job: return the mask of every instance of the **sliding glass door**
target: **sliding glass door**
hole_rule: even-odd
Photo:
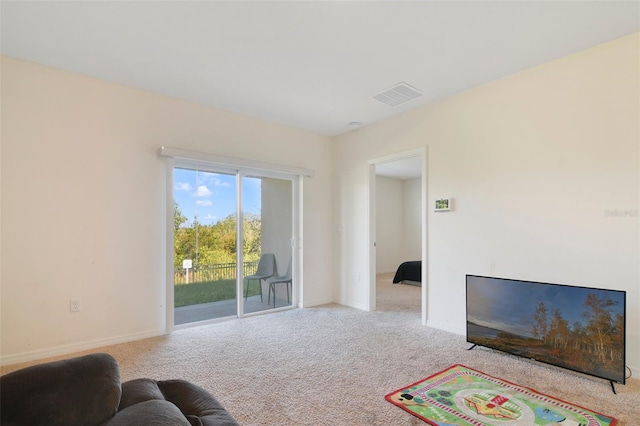
[[[256,176],[246,176],[242,178],[243,188],[243,214],[245,227],[243,251],[254,260],[257,255],[259,264],[254,273],[245,274],[243,281],[245,296],[244,312],[255,312],[292,305],[293,279],[292,275],[293,257],[292,243],[293,239],[293,186],[291,180]]]
[[[205,321],[292,306],[294,302],[294,254],[292,247],[295,232],[294,187],[295,178],[272,177],[255,173],[245,175],[241,170],[177,164],[173,171],[174,225],[174,325]]]

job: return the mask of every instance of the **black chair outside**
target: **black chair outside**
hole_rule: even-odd
[[[246,282],[245,291],[245,301],[247,300],[250,283],[252,280],[257,281],[260,289],[261,302],[263,302],[262,283],[261,281],[269,278],[275,275],[276,271],[276,264],[275,255],[270,253],[266,253],[261,256],[259,261],[257,269],[255,274],[245,277]]]
[[[274,308],[275,308],[276,301],[275,288],[275,284],[279,284],[283,283],[286,285],[287,295],[287,300],[290,304],[290,293],[289,286],[292,285],[292,258],[290,258],[286,273],[281,276],[277,276],[266,279],[269,286],[268,305],[270,302],[271,293],[273,290]]]

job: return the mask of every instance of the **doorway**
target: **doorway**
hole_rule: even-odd
[[[405,261],[419,261],[422,265],[420,298],[422,323],[426,325],[427,315],[428,271],[427,240],[427,175],[426,171],[427,151],[426,147],[369,161],[370,167],[369,180],[370,186],[369,209],[370,252],[369,257],[369,302],[370,310],[377,310],[376,278],[382,278],[382,281],[390,281],[397,267]]]

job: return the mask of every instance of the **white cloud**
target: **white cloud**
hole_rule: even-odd
[[[209,200],[196,200],[196,204],[200,206],[211,206],[212,204],[213,203]]]
[[[201,183],[210,187],[231,187],[230,179],[232,183],[235,180],[235,176],[222,175],[215,173],[203,172],[199,172],[197,176],[197,182]]]
[[[175,185],[175,190],[178,191],[191,191],[193,188],[190,183],[186,182],[177,182]]]
[[[204,221],[211,222],[216,221],[217,219],[216,215],[208,214],[204,217]]]
[[[213,192],[209,190],[206,185],[201,185],[197,187],[196,194],[197,197],[207,197],[211,195],[212,193]]]
[[[214,178],[213,180],[213,184],[217,187],[228,187],[230,186],[228,182],[225,182],[221,180],[218,178]]]

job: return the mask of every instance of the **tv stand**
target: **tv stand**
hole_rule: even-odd
[[[470,350],[471,350],[477,346],[477,344],[472,344],[474,345],[467,349]]]

